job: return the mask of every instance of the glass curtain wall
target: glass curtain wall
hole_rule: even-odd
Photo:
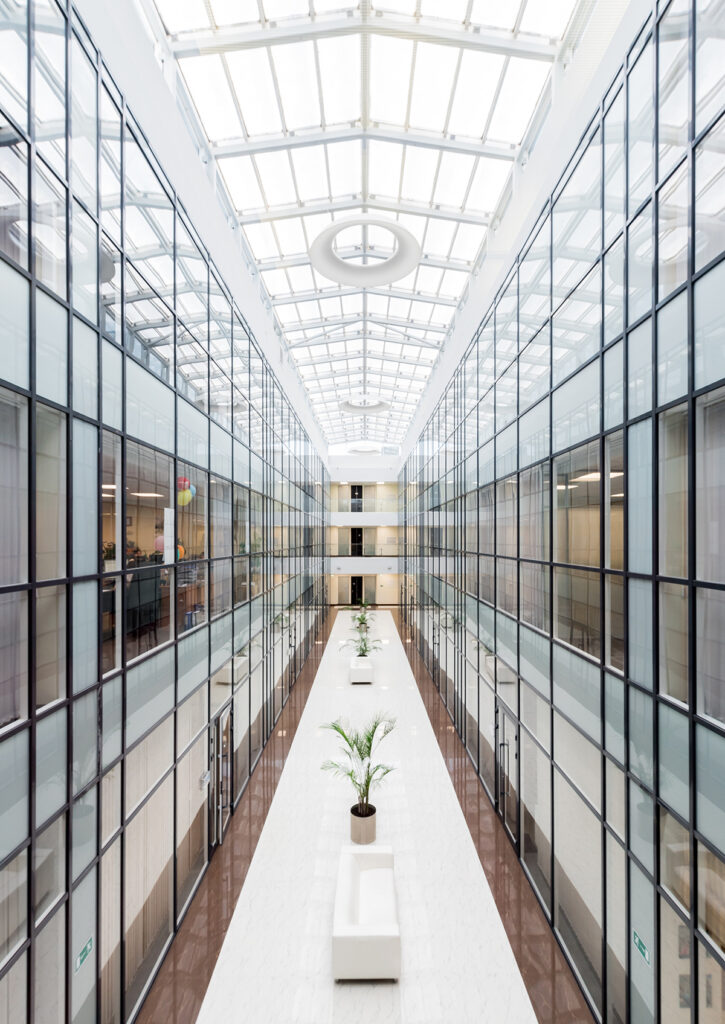
[[[629,52],[406,464],[400,482],[405,558],[404,608],[409,627],[598,1020],[666,1024],[723,1021],[725,1012],[725,656],[725,342],[724,5],[716,0],[674,0],[658,4]]]
[[[70,5],[52,0],[0,0],[0,653],[0,1020],[118,1024],[132,1019],[294,683],[324,614],[324,534],[330,487],[322,463],[104,64]]]

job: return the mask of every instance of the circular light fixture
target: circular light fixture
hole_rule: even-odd
[[[413,235],[398,223],[391,221],[366,217],[338,221],[322,231],[310,246],[309,254],[312,266],[326,277],[341,284],[362,287],[373,287],[388,284],[406,276],[420,260],[421,248]],[[333,250],[334,239],[343,230],[353,226],[374,226],[390,231],[395,237],[397,245],[393,255],[384,260],[362,265],[340,258]]]
[[[375,415],[384,412],[390,408],[390,403],[381,399],[371,398],[363,395],[347,399],[340,402],[340,408],[343,413],[360,416]]]
[[[382,452],[382,445],[378,444],[362,442],[354,445],[348,446],[347,450],[349,454],[378,454]]]

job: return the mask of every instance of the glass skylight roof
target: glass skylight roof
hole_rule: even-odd
[[[584,0],[391,0],[347,4],[338,0],[156,0],[152,26],[178,60],[180,77],[242,229],[270,304],[328,442],[401,443],[465,293],[492,221],[505,202],[512,165],[539,108],[545,107],[550,69]],[[330,223],[366,215],[403,224],[421,244],[422,259],[413,273],[389,286],[366,289],[343,287],[312,269],[308,253],[311,242]],[[382,229],[356,227],[340,232],[336,242],[338,256],[364,264],[393,254],[393,235]],[[384,412],[364,417],[342,414],[339,402],[362,396],[391,403]],[[585,245],[587,224],[575,226]]]

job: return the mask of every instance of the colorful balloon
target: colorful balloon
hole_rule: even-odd
[[[182,544],[177,544],[177,560],[182,560],[185,556],[185,549]]]
[[[155,539],[154,545],[156,552],[163,552],[165,547],[165,539],[163,535],[158,535]]]
[[[185,476],[179,476],[177,479],[177,490],[181,491],[188,489],[190,485],[190,481]]]
[[[183,489],[178,492],[177,497],[177,501],[179,505],[183,507],[188,505],[192,499],[192,494],[190,489]]]
[[[196,496],[196,489],[194,485],[190,483],[189,488],[192,498]]]

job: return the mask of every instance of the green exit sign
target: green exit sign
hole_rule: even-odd
[[[91,936],[89,938],[75,959],[74,964],[74,973],[78,973],[81,967],[87,959],[91,952],[93,947],[93,940]]]
[[[639,952],[647,964],[650,965],[650,953],[645,943],[635,930],[633,930],[633,942],[635,947]]]

